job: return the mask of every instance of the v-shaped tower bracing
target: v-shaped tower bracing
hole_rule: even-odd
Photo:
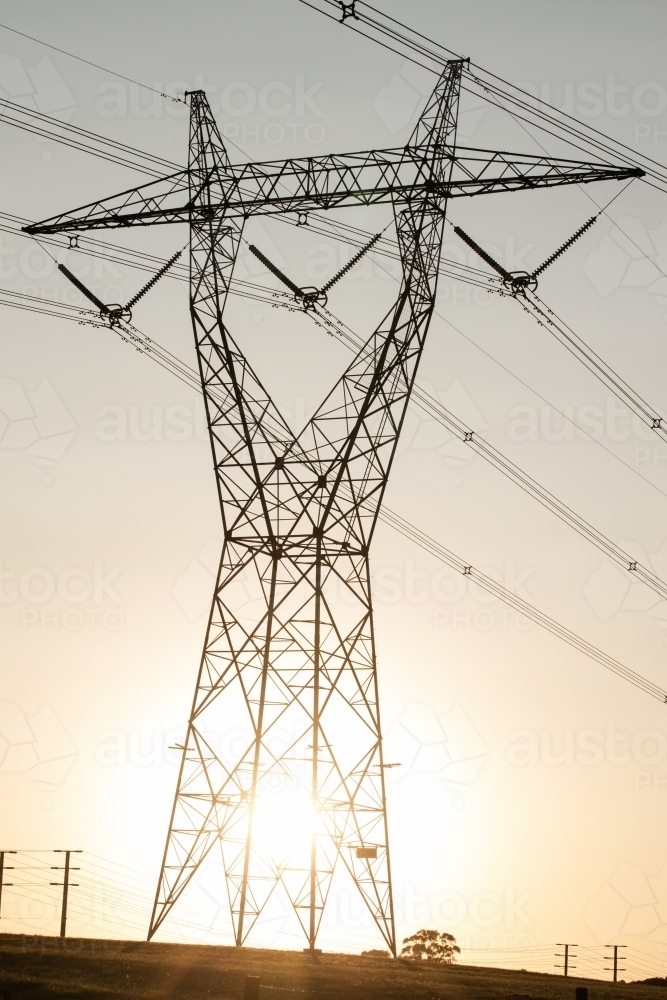
[[[313,950],[336,866],[348,870],[389,949],[396,951],[376,661],[369,575],[369,548],[434,305],[446,207],[450,198],[635,176],[633,168],[457,147],[456,129],[462,62],[450,61],[446,66],[407,146],[396,149],[232,165],[203,92],[192,92],[188,169],[27,228],[30,233],[83,232],[92,229],[188,222],[191,235],[191,313],[223,522],[224,540],[149,933],[152,938],[212,851],[221,849],[236,944],[243,944],[278,886],[286,894]],[[292,434],[222,318],[244,227],[249,216],[392,203],[403,275],[397,300],[299,435]],[[240,586],[256,595],[239,609]]]
[[[283,886],[313,949],[336,864],[346,866],[390,949],[396,951],[369,567],[369,546],[434,305],[446,201],[440,194],[452,170],[461,63],[449,64],[412,138],[423,159],[422,169],[433,185],[394,209],[404,275],[396,302],[299,436],[294,437],[223,323],[223,309],[244,223],[209,210],[225,196],[216,176],[228,167],[227,156],[203,94],[192,94],[190,197],[201,218],[192,227],[192,316],[212,442],[224,528],[224,546],[190,721],[153,922],[156,929],[214,845],[221,844],[237,945],[243,943],[277,885]],[[274,844],[259,827],[262,801],[273,797],[303,822],[304,832],[289,844]],[[234,594],[241,573],[262,596],[242,618],[234,612]],[[205,733],[237,729],[239,750],[233,759],[221,759]]]

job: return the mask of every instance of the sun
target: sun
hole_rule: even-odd
[[[279,864],[298,861],[308,862],[317,826],[317,809],[311,797],[304,792],[296,789],[264,793],[258,792],[252,816],[253,838],[254,843],[267,849],[275,862]]]

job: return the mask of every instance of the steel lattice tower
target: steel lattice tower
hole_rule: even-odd
[[[203,93],[191,95],[191,199],[202,207],[202,219],[192,230],[192,315],[218,479],[225,539],[152,925],[157,928],[179,892],[217,840],[221,840],[237,945],[244,941],[278,881],[282,883],[313,949],[337,858],[347,867],[393,953],[395,940],[369,566],[369,546],[434,304],[444,217],[444,201],[426,190],[395,210],[404,278],[396,303],[298,437],[294,438],[224,325],[222,313],[244,221],[205,217],[218,192],[214,177],[228,166],[227,156]],[[311,798],[311,842],[283,858],[253,837],[253,820],[263,789],[278,779],[284,791]],[[423,171],[441,189],[451,174],[452,158],[439,155],[445,147],[453,151],[461,66],[456,62],[445,73],[412,140],[423,150]],[[231,767],[216,756],[203,732],[237,726],[245,717],[253,734]],[[261,589],[262,599],[251,622],[238,620],[226,593],[244,570]],[[294,735],[288,746],[276,753],[272,736],[278,726]],[[346,601],[335,600],[340,586],[346,589]]]
[[[313,950],[336,864],[345,866],[393,954],[396,950],[369,562],[369,548],[434,307],[447,201],[452,197],[633,176],[633,170],[606,165],[456,148],[456,131],[462,61],[449,61],[407,146],[399,149],[232,166],[203,91],[191,93],[189,168],[174,175],[28,228],[34,234],[188,221],[191,235],[191,313],[224,530],[224,543],[186,737],[149,936],[153,936],[211,851],[220,844],[237,946],[243,944],[278,884],[283,886]],[[250,216],[378,203],[392,203],[402,266],[402,280],[397,300],[305,427],[294,436],[227,327],[223,315],[245,222]],[[278,794],[285,810],[300,807],[304,838],[283,848],[256,830],[263,802]],[[235,593],[240,580],[251,581],[261,598],[238,614]],[[237,732],[234,753],[223,754],[209,735]]]

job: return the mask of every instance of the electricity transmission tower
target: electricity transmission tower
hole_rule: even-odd
[[[242,945],[279,884],[286,893],[313,951],[336,865],[342,865],[358,888],[389,949],[396,951],[372,606],[369,579],[369,548],[434,306],[446,208],[449,198],[634,176],[638,171],[603,164],[457,148],[456,132],[462,61],[448,61],[407,146],[398,149],[232,165],[203,91],[190,92],[189,167],[173,175],[27,228],[36,234],[185,222],[190,226],[191,312],[224,530],[224,543],[185,742],[149,936],[154,935],[213,848],[221,847],[236,944]],[[382,203],[392,205],[402,264],[402,281],[397,300],[304,428],[293,435],[222,318],[245,223],[250,216],[295,213]],[[252,580],[261,598],[239,612],[235,594],[240,580]],[[280,813],[261,811],[273,799],[292,816],[288,843],[279,843]],[[224,754],[210,734],[237,734]]]

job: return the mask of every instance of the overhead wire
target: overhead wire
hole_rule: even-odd
[[[496,364],[545,402],[589,438],[647,483],[663,495],[667,496],[657,485],[647,478],[637,469],[626,462],[598,439],[593,437],[588,431],[542,396],[534,389],[522,380],[474,341],[466,335],[441,313],[435,309],[434,314],[445,322],[453,329]],[[569,326],[557,317],[554,311],[539,300],[540,304],[549,314],[549,324],[543,322],[545,316],[541,320],[534,316],[535,320],[548,328],[551,321],[564,323],[563,324],[569,332],[570,338],[564,331],[559,333],[555,328],[553,332],[567,348],[570,339],[574,342],[571,346],[571,352],[585,363],[585,359],[591,356],[587,365],[597,376],[597,369],[595,365],[596,356]],[[664,433],[664,427],[656,422],[661,419],[660,414],[646,403],[639,394],[634,393],[626,383],[609,368],[609,378],[612,383],[619,382],[619,391],[625,386],[630,393],[638,416],[651,430]],[[380,250],[374,248],[371,254],[377,266],[393,279],[398,280],[395,275],[388,271],[375,259]],[[616,195],[602,208],[596,203],[599,213],[604,213],[611,203],[624,189]],[[503,293],[502,284],[500,283],[492,287],[487,286],[487,290]],[[619,398],[624,398],[616,393],[613,384],[607,385]],[[459,280],[470,281],[468,277],[460,274]],[[359,233],[360,238],[367,234],[361,229]],[[398,257],[398,248],[396,248],[396,257]],[[454,277],[454,275],[445,275],[449,277]],[[599,359],[601,365],[605,364]],[[602,378],[603,384],[607,384]]]
[[[0,27],[10,32],[20,36],[66,56],[80,62],[129,82],[144,89],[148,90],[176,103],[184,103],[184,100],[172,95],[168,95],[159,90],[116,71],[107,68],[88,59],[44,41],[3,23],[0,23]]]
[[[667,702],[667,691],[643,677],[544,614],[536,608],[453,554],[429,536],[389,509],[381,508],[380,519],[465,576],[471,577],[477,584],[502,601],[599,663],[663,703]],[[162,360],[152,352],[143,352],[168,369],[169,365],[168,357],[162,355]],[[173,366],[172,372],[185,381],[187,376]]]
[[[621,402],[625,403],[640,420],[660,437],[667,442],[667,428],[664,417],[635,390],[582,339],[570,326],[557,316],[555,312],[540,299],[535,290],[526,285],[511,297],[541,326],[554,336],[564,347],[614,394]],[[512,275],[502,269],[479,245],[457,226],[453,230],[493,268],[502,274],[508,285],[512,280]],[[533,273],[534,278],[550,261]]]
[[[136,916],[147,918],[152,895],[148,888],[137,889],[129,882],[154,887],[154,880],[145,873],[124,864],[88,851],[82,851],[79,858],[80,866],[76,872],[78,885],[74,886],[68,902],[68,916],[77,933],[99,927],[108,930],[108,925],[145,934],[146,922],[137,922]],[[523,968],[552,972],[556,945],[536,945],[524,947],[476,948],[461,946],[460,965],[515,968],[519,962]],[[43,926],[57,919],[62,897],[55,887],[36,882],[28,885],[30,895],[8,886],[7,896],[51,906],[53,913],[22,919],[22,914],[6,916],[7,920],[34,930],[36,923]],[[628,978],[633,974],[663,978],[664,966],[660,958],[633,946],[628,946],[619,957],[620,972]],[[612,971],[605,967],[611,960],[610,949],[597,945],[577,947],[576,972],[573,978],[593,978],[603,982],[602,973]],[[212,915],[185,902],[175,930],[162,930],[161,934],[172,940],[182,940],[188,930],[210,935],[218,913]],[[52,850],[18,850],[18,860],[39,861],[34,855],[54,854]],[[53,867],[40,861],[39,865],[21,866],[22,870],[51,871]],[[124,894],[130,898],[124,902],[115,898]],[[147,901],[144,906],[131,900]],[[110,895],[105,899],[98,889]],[[205,924],[191,918],[204,918]]]
[[[660,700],[667,701],[667,693],[565,628],[539,611],[471,567],[432,539],[389,510],[385,509],[379,514],[381,519],[464,575],[474,575],[475,582],[506,603],[606,667]],[[121,322],[112,328],[117,335],[193,388],[200,389],[198,373],[130,324]],[[655,588],[657,578],[652,581],[650,572],[641,566],[642,581]],[[615,550],[612,543],[608,543],[607,554],[613,556]],[[438,416],[438,404],[434,401],[433,411]],[[580,534],[586,529],[580,526]],[[635,564],[635,572],[639,565]]]
[[[492,86],[469,72],[464,71],[464,76],[480,88],[482,92],[469,88],[470,92],[509,113],[515,118],[583,152],[589,152],[587,146],[592,146],[597,155],[612,156],[623,161],[626,165],[638,167],[644,171],[645,176],[640,178],[642,182],[665,193],[667,189],[667,169],[659,163],[660,171],[649,165],[657,162],[641,156],[622,143],[614,144],[621,147],[621,151],[617,148],[589,137],[583,131],[562,125],[550,116],[534,110],[525,102]],[[516,111],[511,111],[500,102],[504,99],[522,109],[526,113],[520,114]],[[548,123],[551,127],[527,117],[526,114],[532,114]],[[563,135],[553,129],[563,129],[567,134]],[[494,94],[498,100],[493,100],[490,94]],[[648,175],[654,181],[647,180]]]
[[[93,310],[83,309],[64,303],[55,303],[49,299],[3,289],[0,292],[0,305],[17,309],[74,321],[83,325],[104,326],[97,313]],[[9,296],[9,300],[4,300],[1,296]]]
[[[590,542],[622,569],[667,600],[667,585],[659,577],[592,526],[495,448],[430,394],[415,386],[412,398],[429,419],[435,419],[459,440],[485,459],[494,467]],[[151,355],[166,370],[175,374],[193,389],[200,391],[199,374],[174,355],[143,334],[130,324],[126,324],[125,336],[119,331],[115,332],[142,353]],[[106,329],[110,327],[93,311],[71,306],[61,306],[69,311],[64,314],[55,309],[39,308],[32,304],[48,302],[33,296],[0,292],[0,305],[9,305]],[[320,307],[323,328],[328,332],[333,331],[352,350],[358,351],[363,345],[362,340],[326,308]],[[30,300],[27,304],[2,301],[3,293]]]
[[[156,345],[134,328],[130,328],[123,331],[130,342],[133,342],[135,347],[144,353],[149,353],[151,357],[164,367],[169,368],[182,379],[192,384],[191,377],[192,369],[188,370],[188,366],[183,366],[173,355],[169,357],[169,351],[165,354],[164,350]],[[90,152],[93,150],[87,149],[85,150]],[[154,344],[150,348],[148,344]],[[86,135],[93,135],[91,132]],[[125,163],[122,165],[131,165]],[[198,385],[198,381],[194,384]],[[125,324],[126,327],[130,325]]]
[[[592,442],[600,447],[615,459],[663,496],[667,498],[667,493],[661,489],[658,485],[643,475],[636,467],[631,465],[615,452],[604,444],[599,438],[595,437],[566,413],[541,394],[504,365],[498,359],[483,348],[435,308],[434,315],[441,320],[490,360],[555,411]],[[397,281],[399,280],[382,266],[379,262],[375,261],[376,265],[390,277]],[[493,289],[502,293],[501,288]],[[373,250],[371,256],[375,255],[377,251]]]
[[[581,337],[534,293],[526,290],[525,295],[515,296],[519,305],[550,333],[581,363],[622,402],[626,404],[645,426],[667,442],[667,424],[663,416],[634,390],[605,362],[583,341]]]
[[[17,111],[26,114],[43,119],[49,122],[53,125],[75,131],[80,134],[86,135],[88,138],[93,137],[100,141],[106,145],[110,146],[114,146],[125,151],[133,151],[137,153],[142,159],[151,161],[155,164],[159,164],[162,169],[163,170],[166,165],[169,168],[182,169],[176,164],[170,161],[165,160],[162,158],[152,156],[149,154],[145,154],[141,151],[137,150],[133,150],[133,147],[128,147],[123,144],[116,143],[116,145],[110,141],[96,135],[85,130],[79,129],[73,126],[66,125],[58,120],[39,112],[32,110],[22,108],[22,106],[18,105],[13,102],[3,102]],[[76,146],[73,148],[84,148],[95,155],[101,155],[105,158],[112,158],[106,153],[103,154],[88,147]],[[143,169],[142,167],[136,164],[132,164],[122,160],[118,159],[114,161],[126,166],[130,166],[134,169]],[[227,140],[233,145],[245,156],[247,155],[244,150],[243,150],[230,140]],[[159,170],[157,171],[143,171],[151,173],[154,176],[160,176],[162,175]],[[58,137],[50,133],[48,134],[53,138],[55,138],[59,141],[65,141],[62,137]],[[662,274],[663,273],[655,261],[652,261],[657,270]],[[501,105],[497,105],[510,114],[513,113],[508,109]],[[396,19],[391,18],[387,15],[384,15],[396,23],[401,24],[401,22],[396,21]],[[450,52],[452,55],[451,50],[447,50],[440,46],[444,52]],[[628,235],[629,234],[624,233],[624,235],[634,243]],[[412,31],[419,36],[419,32],[414,32],[414,29],[407,29]],[[370,6],[372,5],[366,5],[369,9],[376,10]],[[610,220],[614,225],[618,226],[619,225],[613,221],[615,220]],[[533,98],[540,103],[546,103],[544,102],[540,102],[538,98]],[[583,187],[582,190],[590,197]],[[332,2],[331,5],[336,7],[336,4]],[[591,201],[596,204],[594,200],[591,197]],[[619,227],[618,227],[621,232],[625,232]],[[545,153],[544,147],[541,147]],[[642,253],[643,255],[643,251],[639,248]],[[575,118],[571,120],[576,121]],[[312,6],[310,3],[308,6]],[[551,110],[557,110],[556,108]],[[656,160],[651,162],[657,162]],[[608,215],[607,218],[611,218]],[[634,246],[637,246],[636,242]],[[511,85],[507,84],[509,86],[513,86]],[[544,105],[549,107],[549,105]],[[12,122],[15,124],[17,122]]]
[[[113,244],[86,236],[81,236],[75,248],[69,247],[65,238],[41,234],[38,241],[35,236],[29,236],[22,231],[22,227],[29,224],[27,219],[0,212],[0,231],[38,243],[41,249],[57,264],[57,258],[46,248],[48,246],[101,259],[131,267],[144,271],[153,272],[167,263],[167,259],[156,255],[125,248],[119,248]],[[231,293],[252,300],[259,301],[272,305],[293,307],[292,298],[281,291],[271,290],[260,284],[243,279],[232,278],[230,289]],[[176,263],[168,276],[184,282],[189,282],[189,271],[187,265]],[[9,224],[3,224],[3,220],[9,220]]]
[[[468,447],[479,455],[571,528],[577,532],[623,570],[630,573],[634,579],[645,584],[662,598],[667,600],[667,583],[599,531],[562,501],[517,466],[506,456],[465,423],[431,395],[415,384],[412,391],[412,398],[428,418],[435,420]],[[348,348],[363,355],[364,345],[363,340],[324,307],[320,306],[308,311],[313,320],[318,313],[322,315],[324,328],[335,331]]]
[[[36,110],[25,108],[7,99],[0,98],[0,121],[45,138],[49,138],[72,148],[140,172],[157,179],[165,176],[165,170],[171,173],[184,169],[177,165],[119,142],[107,139],[97,134],[61,121]],[[91,144],[90,139],[99,144],[97,147]],[[6,114],[7,109],[13,114]],[[129,156],[135,157],[134,162]]]
[[[433,314],[445,323],[462,338],[494,364],[534,395],[593,443],[600,447],[608,454],[657,492],[667,499],[667,493],[651,480],[646,477],[634,466],[624,460],[620,455],[604,444],[600,438],[595,436],[568,414],[514,373],[497,358],[491,354],[442,314],[436,310]]]
[[[583,639],[514,594],[452,553],[439,543],[401,517],[385,507],[381,510],[378,518],[461,574],[469,577],[481,587],[517,611],[591,658],[661,702],[667,702],[667,692]],[[164,348],[129,324],[119,322],[111,329],[123,340],[173,374],[192,388],[200,389],[198,373],[182,362]],[[648,574],[642,581],[647,583]]]
[[[627,240],[633,244],[643,258],[649,261],[660,274],[667,277],[667,275],[652,257],[649,257],[630,235],[622,228],[620,224],[609,215],[607,210],[614,201],[623,194],[636,178],[631,178],[608,202],[602,209],[588,189],[587,185],[579,184],[575,185],[582,193],[598,210],[598,215],[603,215]],[[516,121],[527,136],[538,146],[545,156],[550,156],[549,152],[536,136],[532,134],[526,126],[526,120],[502,104],[493,103]],[[639,178],[645,183],[645,178]]]
[[[445,62],[452,57],[463,62],[464,89],[490,100],[490,94],[506,99],[537,119],[531,123],[577,148],[591,147],[598,152],[615,155],[633,165],[640,166],[661,183],[667,184],[667,168],[656,160],[638,153],[623,143],[610,137],[505,80],[444,46],[362,0],[356,0],[354,6],[355,16],[340,17],[342,6],[339,0],[320,0],[320,6],[308,0],[298,1],[333,21],[342,22],[346,28],[433,73],[439,75]],[[361,8],[366,8],[385,20],[399,27],[401,31],[365,13]],[[358,23],[379,33],[379,38],[360,29]],[[482,88],[482,94],[472,88],[476,86]],[[336,10],[336,16],[328,11]],[[547,124],[539,125],[540,119]],[[531,106],[531,101],[539,107]],[[486,78],[481,79],[477,72]]]
[[[145,935],[153,894],[143,887],[139,892],[134,888],[118,882],[119,878],[135,882],[140,874],[140,881],[154,883],[145,876],[115,862],[99,859],[106,862],[102,865],[88,860],[88,852],[82,852],[81,866],[71,870],[77,881],[71,883],[72,890],[68,902],[68,916],[86,926],[109,923],[136,929]],[[61,898],[55,887],[34,881],[23,884],[22,888],[30,890],[32,895],[16,892],[13,885],[7,887],[7,895],[48,904],[57,910],[61,904]],[[208,919],[203,911],[187,905],[181,908],[180,926],[200,932],[208,932],[211,928],[186,917]],[[90,866],[106,873],[108,880],[102,881],[98,875],[89,876],[86,869]],[[53,866],[41,865],[36,870],[51,872]],[[146,922],[139,924],[132,916],[146,917]],[[18,851],[19,855],[32,859],[29,853]],[[166,931],[167,936],[178,939],[179,935]],[[47,918],[42,916],[33,918],[43,922]],[[30,853],[54,853],[50,851]]]

